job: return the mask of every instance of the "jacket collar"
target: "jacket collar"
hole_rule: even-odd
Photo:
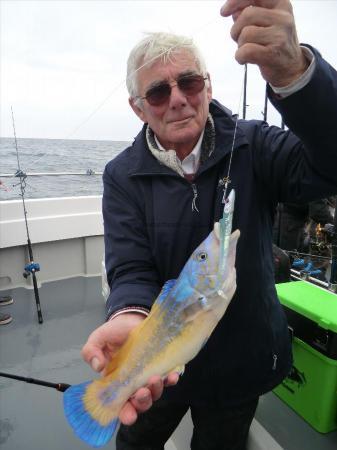
[[[199,168],[197,175],[216,164],[230,152],[232,148],[235,129],[235,118],[233,118],[231,111],[217,101],[213,99],[210,104],[210,112],[214,121],[216,134],[215,139],[215,147],[214,151],[211,155]],[[144,124],[142,130],[136,137],[130,149],[132,156],[130,160],[128,172],[129,176],[144,175],[164,175],[179,176],[176,172],[158,161],[149,150],[146,139],[146,124]],[[234,150],[244,144],[248,143],[243,131],[238,126],[234,144]]]

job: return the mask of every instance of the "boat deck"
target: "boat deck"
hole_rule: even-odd
[[[80,350],[91,331],[104,321],[104,302],[101,295],[101,277],[80,277],[70,279],[44,283],[39,290],[44,323],[38,324],[33,290],[20,288],[9,291],[0,291],[0,295],[12,294],[14,300],[14,304],[1,308],[0,312],[10,313],[14,319],[11,324],[0,326],[0,371],[60,383],[75,384],[93,377],[93,372],[81,359]],[[0,378],[0,446],[2,450],[52,450],[69,449],[74,450],[89,449],[72,432],[63,415],[62,394],[55,390],[5,378]],[[249,449],[284,450],[337,450],[337,432],[326,435],[319,434],[277,398],[274,394],[270,393],[261,399],[251,433]],[[172,440],[167,446],[167,450],[187,450],[191,432],[190,422],[188,416],[176,431]],[[115,449],[114,440],[106,448]]]

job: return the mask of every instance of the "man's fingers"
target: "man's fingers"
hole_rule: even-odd
[[[138,417],[137,412],[133,405],[132,405],[130,401],[128,401],[122,408],[120,412],[119,417],[120,421],[125,425],[129,426],[135,423]]]
[[[112,325],[107,322],[91,333],[86,343],[83,347],[81,353],[84,360],[97,372],[102,371],[108,362],[111,356],[115,349],[113,345],[108,342],[111,333],[110,329]]]
[[[141,413],[146,411],[147,410],[152,406],[153,402],[152,398],[151,391],[149,388],[145,387],[138,389],[136,393],[130,398],[130,402],[137,412],[137,413]]]
[[[172,372],[168,374],[164,380],[164,386],[167,387],[176,385],[178,383],[180,375],[176,372]]]
[[[242,31],[238,37],[237,42],[239,48],[248,43],[252,43],[262,45],[266,45],[270,44],[270,28],[262,28],[255,26],[246,26]]]
[[[94,371],[99,372],[105,367],[107,361],[105,356],[100,346],[95,345],[88,341],[83,348],[81,352],[83,359],[91,366]]]
[[[258,6],[269,9],[280,8],[289,10],[289,2],[284,0],[227,0],[225,4],[221,7],[220,13],[222,16],[227,17],[236,14],[246,8],[250,6]]]
[[[163,381],[160,376],[154,376],[149,379],[148,387],[151,393],[152,399],[154,401],[158,400],[161,396],[163,392],[164,385]]]
[[[253,8],[246,8],[238,17],[235,21],[231,29],[231,36],[234,41],[238,41],[239,37],[245,28],[250,26],[254,26],[262,30],[266,28],[278,26],[283,27],[292,26],[292,15],[289,15],[289,13],[279,10],[268,10],[264,8],[255,7]]]
[[[111,359],[126,340],[131,330],[141,323],[144,319],[144,315],[137,313],[125,313],[102,325],[91,333],[81,352],[84,360],[96,371],[101,372],[107,365]]]
[[[266,65],[274,58],[278,56],[276,53],[276,47],[268,47],[261,45],[252,43],[248,43],[243,45],[237,50],[235,54],[235,58],[239,64],[243,64],[250,63],[259,65],[260,67]]]
[[[171,386],[176,384],[179,379],[179,374],[175,372],[171,372],[163,381],[160,376],[153,376],[149,379],[148,386],[138,389],[135,393],[125,404],[120,411],[119,418],[124,425],[131,425],[137,421],[138,414],[145,412],[152,406],[153,402],[159,399],[162,394],[164,386]]]
[[[228,17],[232,15],[236,14],[241,11],[245,8],[253,4],[252,3],[252,2],[248,0],[227,0],[225,4],[221,7],[220,14],[224,17]]]

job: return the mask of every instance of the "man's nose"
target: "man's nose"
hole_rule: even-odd
[[[170,83],[171,89],[170,99],[169,101],[170,107],[177,107],[185,105],[187,102],[186,96],[183,92],[179,87],[177,83],[176,82],[171,84]]]

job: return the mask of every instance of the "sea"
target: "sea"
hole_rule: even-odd
[[[103,190],[102,179],[102,173],[106,164],[128,146],[131,142],[123,141],[70,140],[52,139],[18,138],[17,143],[18,152],[17,152],[14,138],[1,137],[0,142],[0,201],[22,199],[20,183],[20,178],[15,176],[19,166],[23,173],[78,173],[82,175],[55,175],[27,176],[24,180],[24,195],[26,199],[39,198],[62,197],[96,195],[101,195]],[[3,175],[11,175],[10,178]]]

